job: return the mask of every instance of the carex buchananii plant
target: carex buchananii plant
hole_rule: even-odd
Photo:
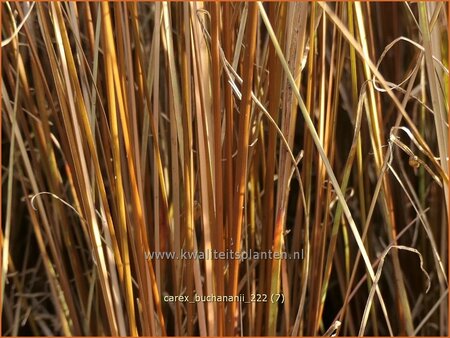
[[[1,2],[2,138],[2,280],[2,335],[196,336],[354,335],[448,335],[448,222],[449,218],[448,9],[447,2],[109,2]]]

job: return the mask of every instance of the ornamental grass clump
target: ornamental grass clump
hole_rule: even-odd
[[[2,285],[2,335],[149,336],[158,335],[217,336],[448,335],[448,222],[449,218],[448,9],[447,2],[173,2],[5,2],[1,3],[2,134]]]

